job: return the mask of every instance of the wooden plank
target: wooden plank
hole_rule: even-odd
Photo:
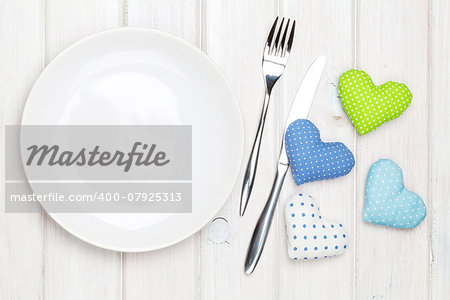
[[[354,186],[355,170],[344,177],[297,186],[294,182],[290,170],[281,195],[278,212],[280,221],[279,225],[279,299],[352,299],[353,293],[355,235],[353,231],[354,225]],[[298,87],[307,69],[318,55],[327,55],[327,63],[308,118],[319,128],[322,140],[343,142],[356,155],[354,142],[355,132],[341,107],[337,91],[338,78],[345,71],[354,66],[353,1],[305,1],[285,0],[280,2],[281,15],[292,17],[297,21],[295,42],[283,82],[283,88],[278,107],[278,132],[280,140],[289,109]],[[288,258],[284,222],[284,207],[286,199],[299,192],[311,195],[319,204],[324,218],[341,223],[346,227],[351,242],[347,250],[342,256],[316,261],[292,261]]]
[[[124,21],[124,0],[113,1],[103,0],[93,0],[95,1],[85,0],[78,1],[64,0],[60,1],[56,0],[49,0],[46,4],[46,30],[45,35],[46,45],[45,58],[47,64],[58,54],[67,47],[78,40],[87,36],[93,33],[112,28],[122,26]]]
[[[429,7],[427,1],[398,1],[382,0],[380,1],[358,1],[357,22],[357,37],[358,67],[366,71],[372,78],[375,84],[381,84],[390,80],[406,83],[413,95],[412,103],[401,117],[364,136],[357,136],[358,157],[357,162],[357,185],[356,248],[356,299],[427,299],[429,291],[429,247],[427,230],[430,216],[414,230],[401,230],[372,225],[362,222],[362,215],[364,204],[364,192],[366,177],[370,165],[380,158],[389,158],[396,162],[403,170],[405,186],[422,196],[430,212],[431,203],[428,198],[429,148],[429,135],[428,116],[429,112],[428,75],[428,19]]]
[[[432,0],[431,21],[431,69],[428,69],[428,4],[424,1],[357,1],[357,32],[353,33],[353,1],[295,1],[291,0],[211,1],[196,1],[130,0],[125,15],[122,2],[102,0],[90,1],[49,0],[45,9],[43,1],[5,1],[0,2],[0,40],[4,50],[0,63],[1,124],[18,124],[29,89],[44,65],[69,44],[93,32],[125,23],[169,31],[200,47],[219,64],[231,82],[242,108],[246,131],[246,160],[259,116],[263,87],[261,72],[261,53],[268,29],[276,12],[297,18],[297,37],[288,67],[274,94],[265,133],[255,189],[245,218],[238,217],[241,175],[230,198],[218,215],[228,220],[205,227],[202,232],[172,247],[158,251],[124,256],[123,297],[129,299],[181,299],[192,298],[213,299],[247,298],[272,299],[308,298],[315,299],[427,299],[431,292],[431,299],[443,299],[449,294],[450,264],[448,253],[449,206],[446,199],[450,191],[447,186],[449,162],[446,154],[449,150],[447,113],[450,109],[444,89],[450,84],[448,44],[450,33],[450,5],[445,0]],[[64,231],[49,218],[38,214],[17,215],[5,214],[2,209],[0,216],[0,299],[68,298],[80,299],[121,298],[121,255],[85,244]],[[339,179],[296,187],[289,175],[284,187],[278,212],[261,262],[252,276],[244,276],[243,265],[251,233],[270,189],[281,132],[288,109],[300,80],[312,60],[319,54],[328,55],[328,63],[309,118],[320,128],[324,141],[341,140],[357,154],[357,167],[351,174]],[[339,74],[354,66],[354,33],[357,38],[357,66],[367,71],[378,85],[389,80],[404,81],[414,93],[413,104],[401,117],[364,136],[357,135],[339,105],[335,87]],[[313,196],[320,202],[324,216],[344,223],[351,237],[351,246],[343,256],[314,263],[297,263],[289,261],[286,254],[283,206],[285,198],[300,190]],[[369,166],[381,157],[391,158],[403,168],[406,186],[421,195],[427,203],[429,216],[416,230],[395,230],[362,223],[365,180]],[[431,90],[428,84],[428,71],[431,76]],[[4,166],[2,146],[0,165]],[[48,22],[44,27],[44,14]],[[429,103],[429,92],[433,101]]]
[[[128,0],[127,10],[128,22],[128,26],[138,26],[152,28],[165,31],[177,35],[200,48],[201,24],[201,17],[200,0],[189,0],[185,1],[177,0],[171,0],[167,1],[159,0]]]
[[[124,256],[124,299],[197,299],[199,294],[198,281],[198,250],[199,246],[197,234],[171,247],[146,253],[129,253]]]
[[[44,289],[45,299],[121,299],[121,253],[102,249],[88,244],[78,239],[67,232],[47,216],[45,220],[44,257]]]
[[[121,253],[101,249],[90,245],[76,238],[57,225],[50,217],[46,216],[44,223],[45,234],[44,243],[45,262],[44,267],[44,294],[47,299],[65,299],[69,294],[71,299],[119,299],[121,295]],[[46,0],[45,60],[47,64],[65,48],[81,38],[102,30],[122,25],[123,19],[123,7],[120,1],[97,0],[93,1],[89,0],[76,1],[64,0]]]
[[[0,93],[0,120],[4,134],[4,124],[20,124],[23,106],[34,81],[43,69],[43,40],[44,18],[44,1],[23,1],[8,0],[0,2],[0,43],[2,47],[0,58],[0,80],[1,84]],[[43,299],[42,285],[43,249],[42,214],[5,214],[4,203],[4,185],[5,175],[2,171],[0,177],[1,186],[0,205],[0,299]],[[5,165],[4,156],[4,142],[0,148],[0,169],[4,170]]]
[[[201,287],[203,299],[277,299],[278,289],[277,285],[278,271],[278,217],[276,216],[262,256],[257,268],[251,276],[244,275],[244,263],[249,243],[258,218],[268,196],[275,171],[275,160],[278,151],[276,136],[276,110],[280,86],[275,87],[266,122],[256,179],[250,201],[244,218],[239,216],[239,202],[243,173],[254,138],[261,111],[264,92],[261,64],[262,53],[267,35],[277,12],[277,1],[263,1],[253,0],[247,1],[230,0],[226,1],[203,1],[203,50],[215,61],[225,74],[230,82],[238,99],[243,116],[245,132],[245,151],[241,172],[230,197],[218,215],[225,218],[229,224],[229,237],[226,243],[220,243],[221,237],[214,231],[210,232],[210,227],[205,227],[202,231]]]
[[[124,298],[129,299],[193,299],[199,297],[198,280],[199,250],[199,233],[174,246],[156,251],[144,253],[129,253],[125,255],[124,264]],[[179,0],[128,0],[128,25],[148,27],[169,32],[185,39],[196,46],[200,46],[201,27],[200,18],[200,0],[191,0],[187,1]]]
[[[450,160],[448,156],[450,149],[450,143],[448,136],[450,129],[450,122],[448,116],[450,109],[447,93],[447,89],[450,84],[450,57],[449,53],[450,37],[450,2],[443,0],[433,0],[431,6],[431,30],[431,100],[431,133],[430,137],[431,143],[430,147],[431,163],[431,179],[430,194],[432,201],[432,220],[431,227],[432,249],[432,270],[431,293],[432,299],[446,299],[450,293],[450,258],[448,250],[450,243],[450,222],[448,218],[450,211],[450,205],[448,199],[450,192],[449,179]]]

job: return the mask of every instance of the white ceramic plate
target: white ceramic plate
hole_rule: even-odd
[[[193,194],[192,213],[180,214],[110,214],[66,213],[50,214],[55,221],[72,234],[89,243],[108,249],[131,252],[152,250],[168,246],[187,238],[203,227],[219,210],[229,195],[237,178],[243,154],[243,132],[242,119],[237,101],[227,80],[214,63],[202,52],[183,40],[169,34],[153,30],[137,28],[123,28],[101,32],[79,41],[68,48],[50,63],[36,82],[27,100],[22,119],[22,125],[132,124],[136,125],[167,124],[185,124],[192,125],[193,138],[192,187]]]

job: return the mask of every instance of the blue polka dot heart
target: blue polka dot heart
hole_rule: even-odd
[[[426,208],[422,198],[404,187],[402,169],[390,159],[380,159],[371,166],[367,177],[365,195],[365,204],[363,218],[365,222],[399,228],[414,228],[422,222],[426,215]]]
[[[329,222],[323,219],[317,204],[311,196],[300,194],[296,194],[287,200],[285,212],[288,255],[293,260],[318,259],[325,258],[342,254],[348,247],[348,237],[345,229],[342,224],[338,223]]]
[[[320,138],[320,133],[316,126],[308,120],[304,119],[298,119],[289,125],[285,135],[286,152],[289,159],[292,172],[295,181],[297,185],[313,181],[336,178],[348,174],[354,166],[355,162],[352,152],[343,144],[338,142],[323,142]]]

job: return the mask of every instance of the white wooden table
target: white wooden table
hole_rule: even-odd
[[[44,214],[5,214],[2,201],[0,217],[0,299],[320,299],[448,299],[450,291],[450,223],[449,218],[450,170],[450,100],[447,95],[450,84],[450,3],[446,0],[126,0],[0,0],[0,104],[2,124],[18,124],[27,95],[33,83],[46,64],[68,45],[90,34],[104,29],[123,26],[144,26],[172,32],[200,48],[218,64],[228,77],[240,102],[246,129],[245,157],[249,153],[262,103],[261,53],[268,29],[276,15],[290,16],[297,20],[296,40],[287,69],[275,91],[266,126],[259,169],[251,202],[245,218],[238,217],[241,175],[232,194],[219,214],[230,223],[230,235],[226,243],[213,243],[209,227],[173,247],[148,253],[130,254],[107,251],[87,244],[70,235]],[[290,103],[300,80],[310,63],[317,55],[327,55],[328,63],[309,118],[321,129],[323,139],[342,141],[351,148],[356,157],[356,167],[349,175],[330,181],[307,184],[301,189],[320,200],[324,216],[345,223],[351,239],[351,246],[342,257],[307,263],[293,263],[286,256],[283,209],[278,209],[263,256],[253,276],[244,275],[243,264],[251,233],[270,189],[281,133]],[[401,117],[364,136],[358,135],[340,107],[336,87],[339,74],[351,68],[365,69],[378,85],[389,80],[406,82],[414,96],[412,104]],[[397,230],[374,226],[362,222],[365,179],[369,166],[379,158],[391,158],[403,168],[406,185],[424,198],[429,213],[424,222],[414,230]],[[299,188],[288,177],[280,198],[285,199]],[[4,167],[4,147],[2,143],[1,162]]]

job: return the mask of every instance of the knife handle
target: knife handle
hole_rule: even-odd
[[[280,192],[289,166],[289,164],[278,163],[276,176],[271,191],[270,195],[255,227],[248,251],[245,263],[245,273],[248,275],[253,272],[259,260],[263,250],[271,224]]]
[[[266,116],[270,99],[270,91],[266,90],[263,104],[263,108],[261,113],[260,120],[254,142],[252,148],[250,156],[246,168],[243,183],[241,192],[240,209],[240,216],[243,216],[245,212],[250,196],[255,178],[258,161],[259,154],[265,121]]]

